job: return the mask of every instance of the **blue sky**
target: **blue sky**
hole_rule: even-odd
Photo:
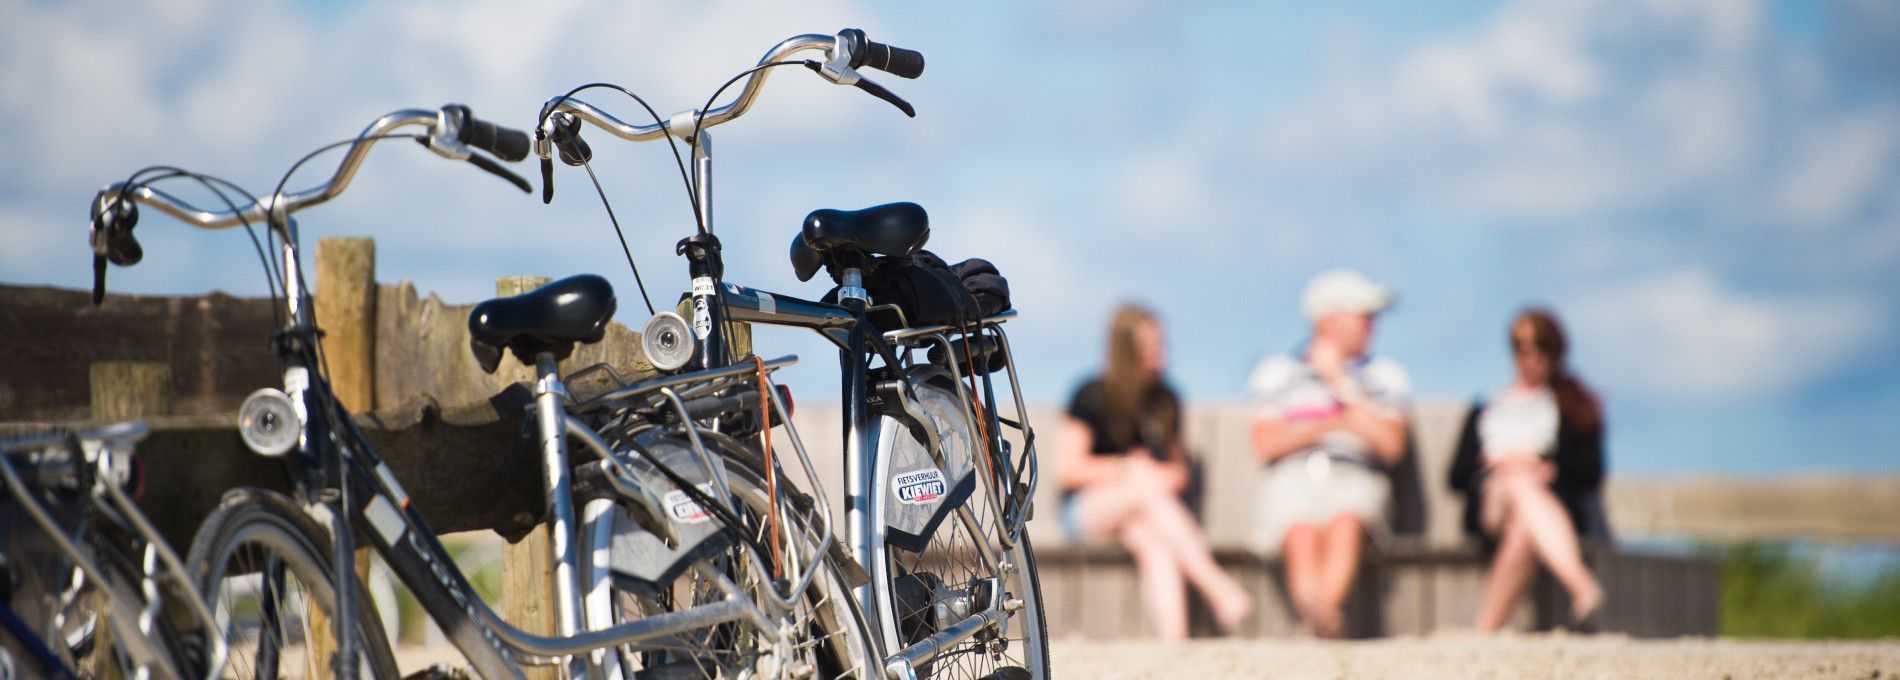
[[[1253,361],[1301,342],[1298,288],[1313,272],[1351,265],[1397,287],[1402,303],[1382,323],[1377,348],[1408,365],[1420,395],[1465,399],[1507,379],[1503,324],[1523,304],[1548,303],[1571,323],[1577,370],[1607,397],[1615,468],[1632,474],[1900,471],[1900,171],[1900,6],[1884,0],[1767,3],[1744,0],[1171,3],[1131,0],[1024,3],[569,3],[531,10],[517,3],[0,2],[0,281],[87,287],[83,213],[92,191],[140,166],[164,162],[225,176],[261,192],[303,151],[349,135],[386,110],[461,101],[485,117],[526,128],[541,101],[583,81],[612,80],[642,93],[664,113],[689,107],[782,36],[854,26],[929,56],[922,80],[881,79],[918,106],[915,121],[870,98],[793,71],[773,77],[753,114],[717,131],[717,215],[733,281],[811,298],[823,290],[792,278],[784,249],[805,211],[913,199],[932,211],[934,249],[949,258],[990,257],[1011,277],[1024,318],[1012,332],[1032,398],[1057,402],[1100,361],[1101,326],[1116,301],[1138,298],[1161,310],[1169,325],[1175,382],[1196,402],[1238,401]],[[553,207],[403,145],[375,153],[347,195],[302,219],[307,236],[375,235],[383,280],[408,279],[457,303],[484,298],[499,274],[603,272],[622,290],[622,321],[639,325],[632,282],[584,175],[562,167]],[[594,139],[597,165],[650,285],[669,300],[686,282],[670,245],[690,230],[690,216],[665,150]],[[244,237],[192,230],[155,216],[141,225],[147,262],[111,275],[115,291],[262,294],[263,281]],[[807,357],[792,378],[808,400],[829,398],[831,354],[811,339],[775,332],[760,343]],[[634,108],[601,94],[593,101],[631,117]]]

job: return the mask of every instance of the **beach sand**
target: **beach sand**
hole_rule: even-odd
[[[1173,644],[1145,640],[1115,641],[1059,640],[1052,644],[1055,676],[1069,678],[1731,678],[1900,678],[1900,638],[1878,641],[1802,642],[1713,638],[1643,640],[1617,635],[1519,634],[1484,636],[1468,632],[1446,632],[1428,636],[1340,642],[1293,639],[1267,640],[1212,640]]]

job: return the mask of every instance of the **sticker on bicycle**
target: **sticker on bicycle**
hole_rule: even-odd
[[[663,502],[669,514],[674,521],[690,524],[702,523],[710,520],[713,516],[682,489],[675,489],[664,495]],[[710,493],[710,484],[699,485],[701,491]]]
[[[896,496],[900,503],[911,505],[923,505],[936,501],[944,496],[947,491],[947,487],[944,476],[941,471],[935,468],[927,468],[922,470],[900,473],[893,478]]]

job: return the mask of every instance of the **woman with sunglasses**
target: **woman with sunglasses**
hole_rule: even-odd
[[[1567,345],[1563,330],[1552,312],[1534,308],[1518,314],[1509,328],[1516,375],[1514,381],[1495,391],[1468,417],[1451,472],[1450,485],[1467,496],[1466,529],[1482,535],[1495,549],[1474,626],[1485,633],[1500,629],[1541,562],[1570,594],[1572,622],[1585,621],[1602,602],[1603,590],[1582,559],[1578,534],[1607,539],[1597,495],[1604,473],[1602,406],[1593,394],[1572,375],[1565,361]]]

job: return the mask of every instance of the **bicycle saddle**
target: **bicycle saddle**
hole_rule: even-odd
[[[854,251],[865,255],[904,256],[914,255],[924,244],[929,236],[928,215],[920,205],[908,202],[898,202],[852,211],[822,209],[811,212],[805,219],[800,235],[793,240],[790,254],[796,274],[801,281],[809,280],[825,262],[827,253],[835,250]]]
[[[616,308],[616,300],[610,284],[602,277],[590,274],[568,277],[516,296],[489,300],[474,306],[468,321],[471,351],[483,369],[491,374],[498,368],[504,349],[510,350],[525,364],[534,365],[536,353],[551,352],[557,360],[568,357],[577,343],[586,344],[600,341]]]

